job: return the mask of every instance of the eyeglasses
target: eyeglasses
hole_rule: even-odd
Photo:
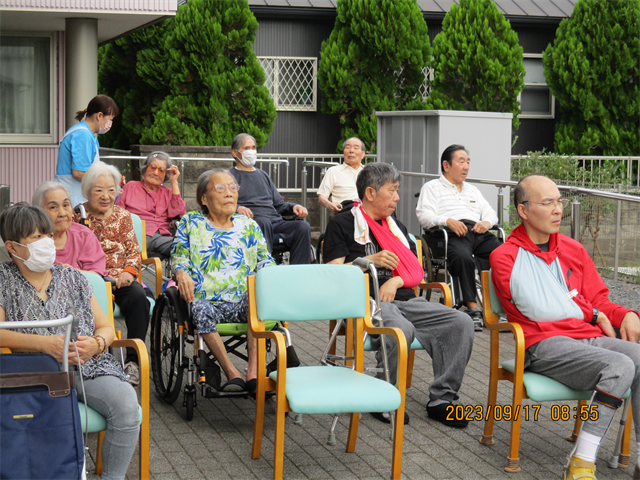
[[[149,167],[148,165],[148,170],[152,172],[158,171],[160,173],[164,173],[167,171],[166,167],[156,166],[158,165],[154,166],[150,165]]]
[[[231,193],[237,193],[240,189],[240,185],[234,183],[228,184],[223,183],[219,183],[214,185],[209,189],[215,189],[218,193],[222,193],[226,192],[227,188]]]
[[[522,204],[529,203],[533,203],[541,206],[546,209],[550,209],[555,208],[559,205],[563,208],[565,208],[569,206],[570,200],[566,198],[562,198],[555,201],[537,202],[523,201]]]

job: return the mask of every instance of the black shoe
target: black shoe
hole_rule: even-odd
[[[461,419],[459,414],[456,419],[456,405],[449,403],[445,403],[431,407],[427,405],[426,409],[427,411],[428,417],[441,423],[446,426],[454,428],[466,428],[469,420]],[[461,405],[459,409],[460,414],[464,413],[464,409]]]
[[[384,423],[390,424],[390,417],[389,412],[371,412],[371,415],[376,419]],[[405,410],[404,417],[404,423],[405,425],[409,424],[409,417]]]
[[[483,329],[483,318],[482,311],[479,307],[475,307],[467,312],[471,318],[473,322],[474,327],[474,331],[482,331]]]

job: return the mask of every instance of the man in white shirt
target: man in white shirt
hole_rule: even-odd
[[[343,207],[342,202],[351,201],[358,198],[356,186],[356,178],[363,167],[362,163],[365,153],[365,148],[364,143],[359,139],[354,137],[346,140],[343,145],[344,163],[328,169],[323,179],[317,192],[320,204],[333,213],[341,211]]]
[[[496,213],[475,186],[465,182],[469,171],[470,159],[467,151],[463,145],[451,145],[444,150],[441,158],[442,174],[440,178],[426,183],[421,190],[416,210],[418,220],[425,230],[441,225],[445,226],[448,233],[448,247],[447,251],[448,267],[451,274],[459,278],[464,301],[473,320],[476,331],[482,330],[482,310],[476,303],[475,272],[476,260],[482,269],[489,269],[489,254],[502,243],[487,230],[498,222]]]

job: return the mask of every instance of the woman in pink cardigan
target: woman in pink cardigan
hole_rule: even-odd
[[[32,205],[43,208],[52,220],[54,227],[53,237],[56,249],[56,264],[68,266],[79,270],[95,272],[102,276],[106,276],[106,257],[98,239],[90,229],[78,223],[73,222],[73,211],[70,193],[66,185],[56,182],[48,181],[42,183],[35,191],[32,198]]]
[[[151,153],[141,164],[142,181],[130,181],[123,188],[115,203],[117,205],[137,215],[146,222],[147,248],[148,255],[168,259],[173,241],[173,235],[170,229],[171,222],[175,217],[186,214],[186,205],[180,194],[178,180],[180,173],[176,165],[172,165],[169,154],[159,151]],[[170,181],[171,188],[161,185],[168,180]]]

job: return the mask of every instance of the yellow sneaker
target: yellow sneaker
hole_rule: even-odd
[[[596,467],[594,462],[587,462],[575,456],[572,456],[566,469],[563,475],[563,480],[582,480],[586,479],[591,480],[596,480],[595,473]]]

